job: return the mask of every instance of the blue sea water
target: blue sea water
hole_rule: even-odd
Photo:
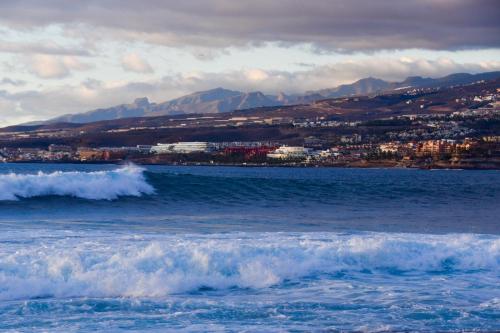
[[[0,332],[160,332],[179,331],[214,332],[393,331],[500,331],[500,171],[296,168],[152,167],[98,165],[2,164],[0,168]]]

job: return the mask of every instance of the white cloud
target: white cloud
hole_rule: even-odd
[[[86,70],[92,68],[92,66],[86,63],[81,62],[77,57],[71,56],[66,56],[62,58],[62,61],[67,68],[71,70],[77,70],[81,71]]]
[[[269,77],[268,73],[266,71],[259,69],[252,69],[244,72],[245,76],[251,81],[262,81],[268,79]]]
[[[29,66],[32,73],[41,78],[50,79],[63,78],[69,76],[72,70],[85,70],[90,68],[91,66],[82,62],[75,57],[71,56],[62,56],[64,57],[42,54],[38,54],[29,58]]]
[[[36,55],[31,58],[31,69],[34,74],[41,78],[60,78],[65,77],[69,75],[69,70],[60,59],[54,56],[44,55]]]
[[[140,73],[150,73],[154,72],[150,64],[145,60],[135,53],[130,53],[132,54],[125,55],[122,59],[122,67],[126,70],[135,72]]]

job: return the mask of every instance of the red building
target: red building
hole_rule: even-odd
[[[276,147],[260,146],[262,147],[243,147],[238,146],[234,147],[228,147],[224,149],[223,154],[226,156],[243,156],[245,160],[249,160],[261,157],[265,158],[268,153],[276,149]]]

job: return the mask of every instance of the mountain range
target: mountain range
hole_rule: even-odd
[[[86,123],[104,120],[110,120],[126,118],[198,113],[196,114],[231,112],[229,111],[248,109],[257,107],[308,104],[318,100],[351,96],[356,95],[365,95],[392,91],[400,89],[448,87],[458,85],[464,85],[483,80],[491,80],[500,78],[500,71],[476,74],[458,73],[439,78],[426,78],[418,76],[412,76],[400,82],[391,82],[371,77],[362,79],[350,84],[345,84],[332,88],[306,92],[305,94],[290,94],[280,93],[276,95],[267,95],[257,91],[248,93],[220,88],[193,93],[185,96],[161,103],[151,103],[146,97],[138,98],[131,104],[124,104],[108,108],[103,108],[77,114],[67,114],[44,122],[30,123],[30,125],[45,123]]]

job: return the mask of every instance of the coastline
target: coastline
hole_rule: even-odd
[[[324,168],[369,169],[406,169],[429,170],[500,170],[500,161],[477,161],[465,163],[452,163],[441,161],[430,163],[412,163],[388,160],[381,160],[373,161],[363,160],[350,162],[334,163],[309,163],[305,162],[261,163],[243,163],[199,162],[188,161],[178,162],[164,162],[144,161],[133,159],[125,160],[97,161],[81,161],[77,160],[71,161],[45,161],[41,160],[27,161],[16,161],[4,162],[1,164],[64,164],[87,165],[100,165],[104,164],[113,165],[122,165],[131,163],[136,165],[153,166],[193,166],[216,167],[237,167],[260,168]]]

